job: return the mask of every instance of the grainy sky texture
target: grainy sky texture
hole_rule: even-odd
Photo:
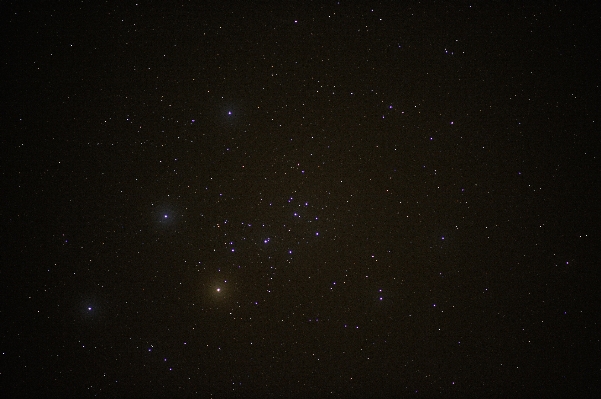
[[[0,391],[31,397],[357,397],[547,397],[554,394],[597,398],[601,391],[599,234],[600,8],[565,2],[365,2],[333,1],[265,2],[140,1],[99,2],[9,1],[0,2],[2,69],[2,214],[3,226]]]

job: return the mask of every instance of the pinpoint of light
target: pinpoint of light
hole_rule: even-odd
[[[168,218],[168,214],[167,216],[165,213],[164,218]]]
[[[219,292],[222,290],[219,288],[217,288],[216,291]]]
[[[316,232],[315,235],[318,236],[319,234],[319,232]]]
[[[92,309],[92,307],[88,307],[88,311],[91,311]]]
[[[228,111],[228,115],[231,115],[233,113],[230,111]]]

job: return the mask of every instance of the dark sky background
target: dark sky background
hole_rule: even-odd
[[[577,6],[569,2],[424,2],[159,2],[1,2],[0,7],[2,122],[2,219],[0,391],[29,397],[249,397],[253,396],[318,397],[486,397],[547,396],[596,397],[601,393],[599,191],[601,172],[599,161],[601,12],[598,6]]]

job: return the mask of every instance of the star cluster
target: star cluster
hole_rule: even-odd
[[[597,150],[599,114],[599,9],[560,4],[532,6],[479,3],[435,4],[334,1],[284,4],[120,2],[68,7],[54,2],[5,4],[2,16],[6,58],[3,88],[7,100],[3,164],[7,253],[2,268],[4,294],[0,386],[20,396],[258,397],[549,396],[561,393],[592,398],[600,392],[599,339],[597,244],[599,167]]]

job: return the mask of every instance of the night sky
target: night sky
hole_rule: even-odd
[[[0,392],[33,397],[367,397],[546,397],[551,396],[592,397],[601,394],[600,210],[601,8],[564,2],[530,2],[520,6],[497,2],[355,2],[339,1],[260,2],[140,2],[2,2],[0,8],[2,123],[1,146],[2,208]]]

